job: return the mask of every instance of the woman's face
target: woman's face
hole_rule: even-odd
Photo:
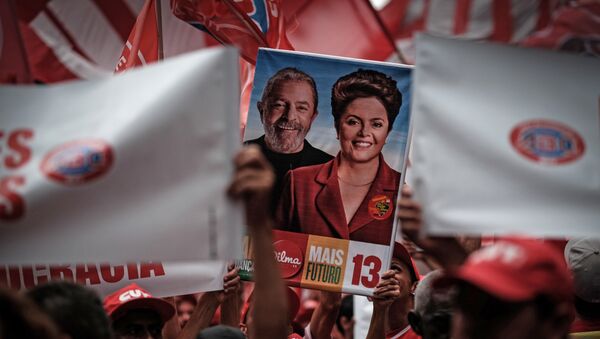
[[[377,157],[381,151],[385,143],[388,133],[389,122],[387,116],[386,111],[382,103],[375,97],[369,97],[365,98],[357,98],[350,103],[341,117],[338,134],[342,155],[345,159],[355,162],[367,162]]]

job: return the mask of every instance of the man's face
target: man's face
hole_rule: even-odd
[[[147,339],[162,339],[162,328],[164,324],[157,312],[149,310],[133,310],[123,317],[117,320],[113,325],[117,339],[138,339],[142,338]]]
[[[287,80],[279,82],[273,89],[266,100],[268,102],[259,102],[258,105],[265,131],[265,141],[267,145],[272,151],[280,153],[296,153],[301,151],[303,147],[305,137],[309,130],[311,125],[317,114],[314,104],[314,95],[312,87],[308,82],[304,81]]]
[[[394,278],[399,282],[400,286],[400,295],[399,299],[404,300],[409,297],[414,288],[411,278],[410,271],[406,264],[399,260],[395,258],[392,259],[391,269],[396,272]]]

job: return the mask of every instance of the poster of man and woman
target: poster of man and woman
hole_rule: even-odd
[[[297,275],[306,274],[310,253],[329,252],[339,254],[345,260],[337,260],[341,272],[352,259],[348,255],[347,245],[336,246],[339,242],[333,240],[323,247],[323,237],[341,239],[354,243],[368,243],[385,247],[385,257],[394,233],[394,211],[402,176],[409,130],[410,87],[412,68],[401,65],[303,53],[261,49],[258,55],[256,71],[244,139],[245,143],[258,145],[275,170],[276,182],[272,203],[276,230],[310,235],[302,242],[297,236],[276,232],[276,239],[300,242],[305,262],[305,270],[298,270]],[[319,246],[312,245],[310,237],[319,237]],[[333,264],[335,260],[325,260],[319,256],[319,262]],[[388,267],[385,259],[380,267]],[[315,287],[312,283],[299,285]]]

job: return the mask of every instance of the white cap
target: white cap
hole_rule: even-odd
[[[582,238],[584,239],[572,239],[566,244],[564,255],[567,263],[573,273],[575,288],[575,294],[580,298],[587,302],[594,303],[600,303],[600,239]]]

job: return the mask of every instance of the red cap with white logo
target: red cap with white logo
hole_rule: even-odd
[[[398,259],[408,267],[412,282],[416,282],[420,280],[420,276],[418,270],[411,257],[407,249],[399,242],[395,242],[393,250],[393,258]]]
[[[540,241],[522,238],[510,238],[482,248],[471,254],[465,263],[455,271],[449,273],[434,283],[436,287],[449,286],[461,281],[468,283],[499,299],[511,302],[528,301],[533,299],[537,296],[544,295],[559,301],[569,301],[573,295],[573,285],[571,276],[566,264],[560,252],[551,246]]]
[[[151,310],[157,312],[164,322],[168,321],[175,313],[175,308],[168,302],[162,299],[153,297],[149,292],[133,283],[107,296],[104,300],[103,306],[105,311],[111,319],[114,321],[127,314],[128,311],[135,310]]]

